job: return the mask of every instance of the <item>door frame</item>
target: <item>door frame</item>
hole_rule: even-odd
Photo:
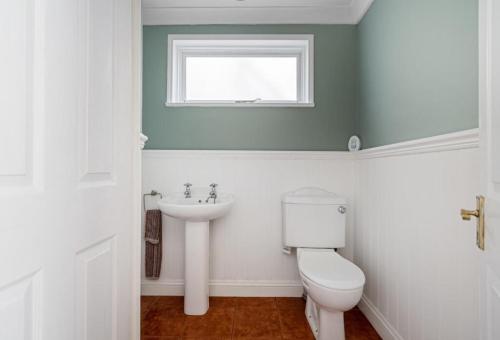
[[[133,157],[133,181],[132,186],[133,200],[133,226],[131,250],[132,250],[132,282],[131,287],[132,291],[131,316],[131,340],[140,340],[140,332],[141,284],[141,254],[142,250],[141,213],[142,171],[142,157],[140,136],[142,129],[142,0],[131,0],[132,12],[132,28],[131,32],[132,44],[132,90],[133,92],[131,98],[133,126],[133,131],[132,136],[137,139],[134,144]]]
[[[478,10],[479,16],[479,37],[478,41],[479,49],[479,125],[480,133],[481,163],[483,167],[481,175],[481,188],[487,199],[485,206],[486,210],[486,247],[485,252],[481,255],[480,296],[479,312],[480,324],[480,339],[492,339],[492,332],[492,313],[489,307],[491,297],[489,296],[491,279],[488,270],[488,257],[492,256],[489,246],[490,242],[488,236],[492,235],[488,224],[499,208],[500,192],[496,186],[500,183],[499,179],[495,177],[494,171],[498,171],[498,159],[492,158],[493,152],[490,148],[499,141],[493,139],[493,128],[498,129],[493,118],[493,98],[494,92],[498,86],[498,79],[491,77],[500,64],[494,58],[499,46],[493,46],[493,41],[498,38],[498,26],[494,25],[496,17],[500,15],[498,4],[495,5],[496,0],[479,0],[479,6]],[[496,273],[490,272],[495,278],[496,285],[498,281],[498,266],[496,266]],[[494,220],[497,224],[499,220],[497,216]],[[500,249],[494,248],[497,254]]]

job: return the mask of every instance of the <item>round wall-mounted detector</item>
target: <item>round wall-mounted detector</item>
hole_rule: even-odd
[[[352,152],[357,151],[359,151],[361,147],[361,141],[359,137],[355,135],[354,135],[352,136],[351,136],[348,142],[348,150]]]

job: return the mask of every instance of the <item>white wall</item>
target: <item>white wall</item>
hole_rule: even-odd
[[[478,256],[480,252],[475,245],[475,221],[467,222],[462,221],[459,214],[460,208],[475,208],[475,195],[479,193],[479,151],[477,147],[477,130],[415,142],[374,149],[362,153],[357,163],[357,187],[355,199],[355,247],[354,260],[366,274],[367,282],[361,307],[385,339],[440,339],[469,340],[478,338]]]
[[[351,154],[340,152],[265,152],[240,151],[143,151],[143,191],[148,192],[154,189],[164,193],[184,190],[183,184],[188,181],[197,186],[207,186],[214,181],[219,184],[218,190],[235,193],[236,203],[228,216],[212,223],[210,236],[211,248],[211,293],[217,295],[301,295],[302,291],[295,257],[281,253],[281,214],[280,197],[283,193],[305,186],[318,186],[346,197],[351,205],[354,187],[353,176],[354,164]],[[143,279],[143,294],[182,294],[184,235],[183,223],[172,218],[164,217],[164,254],[161,278],[157,281]],[[352,255],[352,247],[345,247],[346,257]],[[352,219],[352,209],[347,216]]]

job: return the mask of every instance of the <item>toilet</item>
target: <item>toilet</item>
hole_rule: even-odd
[[[305,313],[310,326],[316,338],[320,340],[345,340],[343,313],[357,305],[361,298],[365,281],[364,273],[353,263],[338,254],[336,249],[345,247],[346,217],[347,211],[345,199],[340,197],[335,194],[319,188],[302,188],[282,195],[282,207],[283,245],[288,248],[297,248],[296,252],[299,272],[307,298]]]

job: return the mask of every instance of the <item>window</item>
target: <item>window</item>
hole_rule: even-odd
[[[313,95],[313,35],[169,35],[168,46],[167,106],[301,106],[310,107],[314,106]]]

